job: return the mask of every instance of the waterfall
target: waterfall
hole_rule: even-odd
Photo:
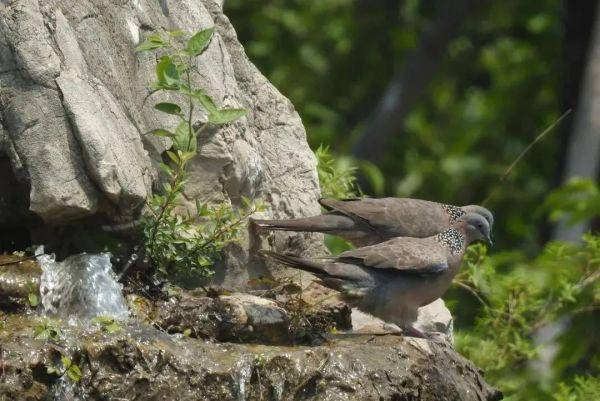
[[[77,325],[86,326],[95,316],[106,316],[121,320],[128,319],[129,313],[125,300],[122,294],[122,287],[117,281],[113,272],[109,253],[101,254],[82,254],[71,256],[60,262],[56,261],[54,255],[43,255],[37,258],[42,270],[40,286],[41,302],[45,315],[62,319],[72,326]],[[57,401],[85,401],[86,397],[78,385],[63,374],[52,388],[52,400]],[[72,351],[77,347],[77,340],[68,330],[64,330],[62,334],[66,347]],[[38,250],[37,254],[44,252]]]
[[[47,315],[68,319],[71,324],[76,319],[88,320],[97,316],[108,316],[118,319],[126,319],[129,313],[122,292],[121,286],[116,280],[110,260],[109,254],[103,253],[101,254],[82,254],[71,256],[60,262],[56,262],[54,255],[43,255],[38,258],[42,271],[40,288],[41,300],[44,311]]]

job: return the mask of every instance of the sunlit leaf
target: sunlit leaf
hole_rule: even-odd
[[[148,40],[146,40],[135,48],[135,51],[138,52],[148,51],[158,49],[164,47],[164,44],[155,42]]]
[[[161,102],[154,105],[154,108],[165,113],[173,115],[181,115],[181,111],[182,111],[179,105],[172,103],[165,102]],[[161,130],[164,131],[166,130]]]
[[[175,134],[167,130],[163,129],[156,129],[151,131],[152,134],[159,137],[168,137],[173,138]]]
[[[192,36],[188,41],[186,45],[186,52],[191,56],[196,56],[202,53],[207,47],[213,35],[214,31],[214,27],[201,31]]]
[[[39,303],[39,301],[38,297],[35,293],[32,293],[28,294],[28,301],[30,306],[33,307],[37,307]]]
[[[219,125],[220,124],[225,124],[233,121],[247,114],[247,109],[241,109],[231,108],[229,109],[221,109],[211,113],[209,113],[208,120],[211,124]]]

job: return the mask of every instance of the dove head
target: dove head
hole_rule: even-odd
[[[481,214],[475,213],[467,213],[459,218],[455,223],[453,227],[459,230],[464,234],[467,245],[476,241],[485,241],[492,246],[492,241],[490,235],[490,225],[486,219]]]
[[[484,207],[477,205],[468,205],[461,208],[466,214],[471,213],[477,214],[482,216],[487,222],[491,231],[493,227],[494,219],[493,215],[490,210]]]

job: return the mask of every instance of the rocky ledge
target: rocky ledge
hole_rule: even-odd
[[[0,400],[44,400],[61,395],[63,399],[110,400],[335,400],[500,400],[502,394],[484,382],[481,371],[459,355],[446,343],[391,335],[385,336],[362,335],[329,339],[329,343],[319,346],[280,346],[216,343],[180,336],[171,336],[145,325],[126,325],[109,334],[105,329],[90,326],[84,331],[72,328],[65,328],[60,335],[69,345],[69,358],[81,369],[81,379],[77,381],[47,373],[47,367],[57,365],[67,348],[51,340],[34,339],[33,332],[40,319],[5,315],[4,328],[0,333],[2,348],[2,368],[0,372]]]

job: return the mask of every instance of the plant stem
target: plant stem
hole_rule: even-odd
[[[188,95],[189,107],[188,125],[189,135],[188,140],[187,151],[190,151],[192,140],[196,139],[194,134],[193,136],[193,131],[192,124],[194,105],[193,100],[191,95]],[[186,71],[187,86],[191,91],[191,78],[189,68]],[[191,68],[191,62],[192,60],[190,56],[188,64]]]
[[[226,233],[233,228],[241,224],[245,219],[256,211],[254,207],[252,210],[240,217],[235,221],[229,224],[225,225],[219,230],[213,232],[213,235],[199,248],[201,249],[205,248],[211,243]]]
[[[176,196],[176,191],[175,189],[178,185],[180,181],[184,171],[185,166],[184,162],[180,158],[177,168],[177,172],[173,177],[170,183],[171,185],[170,190],[163,204],[154,224],[150,238],[150,242],[149,246],[150,250],[150,256],[152,257],[154,253],[154,248],[156,236],[158,229],[163,218],[167,210],[174,200]]]

